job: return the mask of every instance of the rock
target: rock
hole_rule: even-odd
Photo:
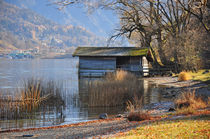
[[[119,114],[114,117],[119,118],[125,117],[121,114]]]
[[[107,113],[103,113],[99,115],[99,119],[107,119],[108,118],[108,114]]]
[[[175,109],[170,107],[168,111],[171,112],[171,111],[175,111]]]
[[[21,137],[33,137],[33,135],[24,135]]]
[[[210,73],[209,72],[209,70],[205,70],[202,74]]]

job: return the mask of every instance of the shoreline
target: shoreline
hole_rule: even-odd
[[[110,118],[108,119],[102,119],[92,120],[84,122],[80,122],[76,123],[68,124],[53,126],[41,127],[33,128],[29,128],[13,129],[3,130],[1,131],[0,129],[0,134],[3,133],[18,132],[32,131],[37,130],[44,130],[51,129],[64,128],[69,127],[82,126],[88,124],[90,124],[100,122],[107,122],[119,120],[122,118]]]
[[[54,126],[46,127],[35,128],[17,129],[2,131],[0,131],[0,135],[1,133],[3,138],[12,138],[23,137],[23,135],[33,135],[33,137],[42,138],[56,138],[63,137],[80,138],[108,136],[121,132],[124,132],[132,129],[142,125],[143,123],[148,122],[148,121],[133,122],[128,122],[127,118],[122,117],[124,118],[113,118],[102,120],[99,119],[97,120],[82,122],[71,124]],[[164,95],[168,97],[177,97],[182,91],[186,91],[189,89],[195,89],[198,94],[200,94],[200,92],[205,92],[203,93],[209,96],[210,96],[210,90],[208,90],[208,85],[206,88],[206,84],[203,83],[198,81],[191,81],[193,80],[188,81],[178,82],[177,77],[154,77],[150,78],[142,78],[147,81],[164,87],[162,94],[164,97]],[[159,117],[167,113],[169,108],[174,106],[173,101],[169,102],[165,102],[153,104],[149,104],[147,108],[153,116]],[[167,91],[167,94],[163,94],[166,93]],[[172,95],[177,94],[174,96]],[[152,120],[149,121],[150,123]]]
[[[167,97],[177,97],[177,95],[183,92],[191,92],[196,91],[194,92],[198,95],[210,96],[210,90],[209,85],[201,81],[187,80],[189,81],[178,81],[178,77],[150,77],[146,78],[142,78],[147,81],[155,84],[161,86],[165,87],[165,89],[162,94],[166,96]]]

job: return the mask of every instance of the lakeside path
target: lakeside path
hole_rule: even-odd
[[[208,85],[200,81],[189,80],[187,81],[178,81],[178,77],[148,77],[150,78],[145,78],[143,79],[149,82],[153,83],[157,85],[160,85],[165,87],[167,93],[166,97],[170,97],[169,98],[172,96],[167,94],[171,92],[172,91],[174,91],[175,94],[171,95],[177,96],[177,95],[182,92],[195,91],[195,93],[199,95],[210,96],[210,89]]]
[[[86,122],[75,124],[60,126],[42,128],[30,129],[11,131],[3,133],[0,132],[0,138],[5,139],[15,139],[24,138],[25,135],[34,135],[30,138],[35,138],[46,139],[51,138],[49,139],[64,138],[69,138],[67,139],[76,138],[87,138],[100,137],[105,135],[115,134],[119,132],[124,132],[132,129],[139,126],[143,123],[147,123],[149,121],[135,122],[130,122],[125,118],[115,118],[113,119],[102,120],[98,120],[87,122]]]
[[[150,77],[148,78],[144,78],[144,80],[146,80],[155,84],[163,85],[169,87],[189,87],[193,86],[197,84],[201,84],[201,82],[199,81],[187,80],[189,81],[178,81],[178,77]],[[204,85],[203,83],[202,85]]]

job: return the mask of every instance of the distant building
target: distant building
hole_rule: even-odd
[[[103,76],[107,73],[110,72],[114,72],[119,69],[135,73],[135,74],[144,76],[148,75],[149,70],[148,66],[148,62],[146,57],[148,56],[149,50],[148,48],[132,47],[78,47],[73,54],[73,56],[78,56],[79,58],[79,76],[82,77],[99,77]]]

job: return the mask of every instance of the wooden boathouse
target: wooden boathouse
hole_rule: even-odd
[[[149,50],[148,48],[132,47],[78,47],[73,54],[73,56],[78,56],[79,58],[79,76],[82,77],[99,77],[103,76],[107,73],[110,72],[114,72],[119,69],[135,73],[135,74],[144,76],[149,74],[148,66],[148,62],[146,57],[147,57]]]

